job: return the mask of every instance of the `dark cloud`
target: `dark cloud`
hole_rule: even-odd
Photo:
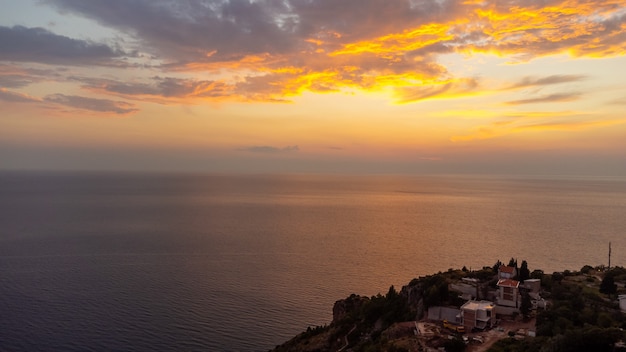
[[[445,21],[455,17],[461,10],[456,1],[407,0],[401,1],[373,0],[345,0],[341,1],[331,0],[293,0],[289,2],[294,14],[298,17],[299,32],[305,36],[320,36],[324,39],[329,39],[327,34],[334,33],[340,35],[341,42],[352,42],[404,31],[409,28],[437,21]]]
[[[578,100],[582,95],[581,93],[573,92],[571,93],[557,93],[539,97],[535,98],[526,99],[510,101],[506,102],[507,105],[518,105],[538,103],[566,102],[571,101]]]
[[[9,74],[0,74],[0,87],[11,88],[21,88],[29,85],[35,81],[35,80],[30,77],[25,76],[21,75]]]
[[[80,65],[87,64],[103,63],[108,60],[121,57],[125,55],[122,51],[104,45],[57,35],[43,28],[27,28],[22,26],[6,27],[0,26],[0,61],[33,62],[52,64]]]
[[[50,0],[46,2],[55,6],[61,10],[75,13],[93,19],[106,26],[112,27],[133,35],[147,44],[146,50],[177,61],[206,61],[208,53],[215,53],[214,59],[229,61],[240,59],[242,55],[268,52],[277,53],[283,52],[294,44],[293,30],[289,24],[289,10],[284,2],[276,0],[253,2],[243,0],[233,1],[184,1],[164,0],[160,1],[146,0],[129,1],[125,0],[95,0],[91,1],[73,0]]]
[[[542,86],[573,82],[581,81],[587,79],[588,77],[584,75],[553,75],[539,78],[533,77],[526,77],[514,84],[509,87],[509,89],[514,89],[530,87],[537,86]]]
[[[172,102],[178,102],[183,99],[194,99],[205,98],[211,100],[221,100],[226,99],[235,100],[252,101],[285,102],[285,99],[279,98],[284,92],[286,83],[298,76],[291,74],[268,74],[261,76],[253,76],[242,78],[241,82],[230,84],[222,81],[186,79],[171,77],[154,77],[147,81],[141,82],[126,82],[118,80],[73,76],[69,79],[83,83],[83,88],[97,92],[118,95],[127,99],[142,100],[165,104]],[[323,90],[323,83],[317,81],[318,90]],[[194,100],[186,100],[188,104]]]
[[[427,77],[440,77],[447,70],[429,57],[433,53],[450,52],[443,43],[435,43],[408,53],[387,51],[386,53],[364,52],[357,55],[329,55],[332,51],[341,49],[345,44],[398,32],[452,15],[458,10],[453,1],[438,2],[409,0],[393,2],[381,0],[346,0],[342,1],[324,0],[197,1],[149,0],[99,0],[87,1],[65,0],[45,0],[61,11],[74,13],[86,17],[135,37],[143,46],[143,51],[154,53],[170,61],[163,69],[189,69],[189,65],[203,63],[217,63],[216,72],[230,69],[222,65],[228,62],[247,62],[242,66],[258,73],[239,76],[236,82],[159,78],[149,82],[93,81],[86,84],[90,88],[133,99],[168,100],[185,97],[216,98],[228,97],[241,100],[268,101],[285,101],[284,95],[298,94],[304,90],[319,92],[337,91],[347,86],[368,89],[377,84],[375,76],[410,73]],[[23,61],[84,63],[90,59],[113,58],[124,53],[107,46],[59,36],[40,28],[13,27],[28,36],[26,43],[36,43],[36,39],[47,38],[50,47],[57,49],[40,56],[34,55],[34,49],[14,50]],[[322,40],[324,51],[319,52],[308,40]],[[284,67],[302,68],[298,73],[274,72]],[[302,76],[324,72],[325,79],[310,79]],[[27,82],[10,81],[13,85]],[[254,60],[260,60],[258,66],[253,65]],[[257,69],[263,69],[263,74],[259,75]],[[212,68],[201,67],[202,72]],[[257,55],[249,61],[245,58]]]
[[[0,88],[0,101],[12,103],[32,103],[41,104],[50,103],[78,109],[104,113],[125,114],[132,113],[138,111],[133,104],[126,103],[126,102],[103,99],[90,98],[78,96],[59,94],[51,94],[41,99],[24,94]]]
[[[370,0],[315,0],[261,0],[257,1],[239,0],[223,1],[137,0],[130,2],[126,0],[47,0],[46,2],[63,11],[67,11],[96,20],[103,25],[131,34],[145,43],[148,50],[175,61],[236,61],[247,55],[296,53],[311,45],[305,39],[321,39],[329,46],[360,40],[397,32],[426,23],[452,16],[461,10],[454,1],[406,0],[402,1]]]
[[[31,84],[47,80],[59,80],[63,79],[62,69],[47,69],[25,68],[14,65],[8,65],[0,64],[0,87],[11,88],[22,88]]]
[[[506,51],[530,55],[541,55],[570,48],[578,52],[608,50],[613,46],[623,47],[626,35],[622,29],[626,20],[626,16],[596,16],[592,13],[585,13],[589,4],[563,4],[559,1],[486,1],[480,4],[455,0],[436,1],[428,0],[256,0],[195,1],[191,0],[105,0],[44,0],[56,8],[96,20],[103,25],[131,34],[144,43],[146,49],[171,60],[180,62],[201,61],[237,61],[246,56],[268,54],[275,55],[294,54],[311,49],[312,44],[305,40],[319,40],[327,52],[339,49],[345,44],[382,37],[392,33],[405,33],[421,26],[437,23],[450,25],[445,31],[452,36],[413,51],[413,55],[427,56],[451,51],[473,49]],[[609,3],[599,2],[592,10],[603,11],[607,14],[620,13]],[[560,11],[550,11],[549,17],[542,13],[531,20],[524,13],[540,13],[543,7],[567,7]],[[492,12],[505,18],[499,23],[490,23],[492,17],[484,15]]]
[[[83,83],[84,88],[106,93],[120,95],[130,99],[147,100],[164,103],[172,99],[195,98],[218,98],[233,95],[233,91],[234,87],[223,82],[218,81],[204,80],[183,79],[170,77],[154,77],[148,83],[144,82],[125,82],[116,80],[82,77],[71,77],[70,79]]]
[[[15,92],[0,88],[0,101],[8,102],[21,103],[28,103],[41,102],[38,99],[27,95]]]
[[[79,109],[105,113],[126,114],[138,111],[133,104],[119,101],[115,101],[104,99],[89,98],[85,97],[60,94],[54,94],[44,97],[45,101]]]
[[[409,76],[401,86],[448,80],[451,73],[437,59],[439,55],[454,52],[471,55],[478,52],[496,53],[518,60],[530,60],[541,56],[566,52],[574,56],[591,55],[618,55],[626,51],[626,17],[609,1],[599,1],[592,6],[584,1],[530,0],[484,1],[480,3],[461,0],[253,0],[89,0],[41,0],[61,11],[86,17],[133,38],[145,53],[151,53],[164,71],[197,71],[229,77],[227,81],[162,79],[151,82],[112,83],[101,88],[110,93],[138,98],[143,95],[166,99],[178,97],[234,98],[248,100],[283,101],[284,97],[305,91],[326,92],[350,88],[370,89],[378,85],[394,86],[394,78],[380,84],[379,76]],[[460,88],[454,83],[425,88],[400,88],[401,101],[409,102],[473,88]],[[506,89],[574,82],[586,79],[583,75],[555,75],[542,78],[528,77]],[[119,51],[109,47],[61,37],[68,41],[81,43],[92,50],[98,49],[115,58]]]
[[[269,146],[251,146],[239,149],[240,151],[244,151],[258,153],[276,153],[291,152],[295,152],[299,151],[299,147],[296,145],[292,145],[294,146],[288,146],[280,148],[279,147]]]

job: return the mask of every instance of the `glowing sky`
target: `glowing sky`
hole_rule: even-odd
[[[487,0],[212,0],[0,0],[0,169],[141,170],[235,172],[492,173],[626,176],[626,0]]]

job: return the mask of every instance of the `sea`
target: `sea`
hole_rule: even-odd
[[[626,266],[626,178],[464,176],[428,176],[268,175],[23,172],[1,172],[0,181],[0,351],[267,351],[307,328],[330,323],[334,302],[353,293],[369,296],[387,292],[391,285],[399,289],[413,278],[464,266],[472,270],[494,265],[495,261],[526,260],[531,271],[538,268],[547,272],[579,269],[585,265],[608,265],[610,245],[612,265]]]

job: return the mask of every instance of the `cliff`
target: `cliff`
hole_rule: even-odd
[[[476,344],[481,344],[479,349],[485,351],[539,351],[547,345],[554,351],[626,351],[620,347],[620,341],[625,341],[626,317],[619,309],[616,299],[618,293],[626,293],[626,269],[618,267],[607,270],[585,266],[581,272],[566,271],[549,275],[537,269],[532,274],[532,278],[540,280],[542,293],[550,302],[547,308],[532,310],[526,313],[497,318],[503,323],[497,330],[469,332],[463,336],[443,327],[438,323],[424,321],[424,314],[431,306],[460,307],[465,301],[460,298],[460,292],[449,290],[449,286],[465,278],[471,278],[483,287],[495,290],[494,283],[497,279],[497,272],[488,266],[478,271],[454,270],[414,279],[398,292],[392,285],[386,295],[367,297],[354,294],[335,302],[333,306],[333,318],[329,325],[312,327],[272,350],[277,352],[288,351],[316,352],[321,351],[421,351],[442,348],[449,351],[478,350]],[[613,290],[605,297],[607,285],[605,281],[614,282]],[[426,333],[417,333],[418,321]],[[537,337],[527,337],[529,331],[536,332]]]

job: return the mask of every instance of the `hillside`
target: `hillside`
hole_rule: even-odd
[[[540,270],[529,271],[525,260],[519,268],[516,260],[512,259],[507,266],[498,261],[494,266],[471,272],[465,268],[443,272],[414,279],[399,290],[391,286],[386,294],[367,297],[354,294],[335,303],[333,307],[333,321],[324,326],[312,327],[272,350],[276,352],[289,351],[427,351],[431,350],[462,351],[626,351],[622,346],[625,339],[626,315],[619,309],[618,294],[625,293],[626,269],[621,267],[611,268],[585,266],[578,271],[566,271],[547,274]],[[489,311],[482,319],[475,318],[470,308],[482,305]],[[444,326],[442,319],[446,313],[451,322]],[[483,303],[465,304],[469,301]]]

